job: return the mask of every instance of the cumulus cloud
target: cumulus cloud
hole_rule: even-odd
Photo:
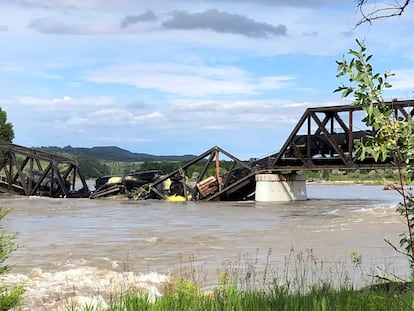
[[[172,4],[170,0],[160,0],[156,1],[146,0],[142,0],[138,1],[134,0],[106,0],[102,1],[90,0],[2,0],[3,2],[22,5],[29,8],[33,7],[51,9],[81,9],[86,8],[90,9],[105,8],[113,8],[118,9],[136,7],[148,6],[150,5],[162,7],[167,7]],[[238,4],[247,3],[245,4],[259,5],[280,6],[311,7],[331,6],[343,2],[343,0],[194,0],[190,1],[177,1],[173,4],[176,6],[182,4],[184,5],[189,2],[197,4],[210,3],[225,3],[234,2]]]
[[[256,77],[241,69],[229,66],[222,66],[210,67],[205,65],[201,65],[166,63],[147,63],[125,66],[117,66],[107,67],[89,74],[86,78],[90,81],[98,83],[112,83],[132,85],[144,89],[155,89],[159,91],[189,97],[223,95],[246,94],[258,93],[264,91],[286,88],[292,82],[294,78],[290,76],[272,76]]]
[[[315,7],[334,5],[338,3],[343,2],[342,0],[275,0],[220,0],[206,0],[209,2],[235,2],[239,4],[242,3],[250,3],[254,5],[257,5],[262,4],[276,6],[298,6]]]
[[[29,27],[39,32],[49,34],[74,35],[97,35],[114,33],[116,31],[111,26],[100,22],[78,23],[73,23],[71,24],[63,22],[54,18],[40,18],[32,21],[29,25]]]
[[[390,77],[389,81],[392,85],[392,89],[390,90],[406,90],[410,92],[414,89],[414,82],[412,78],[414,74],[414,68],[409,68],[405,69],[401,69],[393,70],[392,71],[395,75],[391,77]]]
[[[50,98],[46,98],[31,96],[26,96],[13,99],[16,106],[25,106],[29,109],[35,109],[39,111],[47,112],[59,110],[65,113],[74,109],[84,110],[86,106],[89,109],[96,109],[104,107],[112,106],[114,101],[113,97],[106,97],[102,96],[95,97],[73,98],[69,96],[56,97]]]
[[[167,111],[165,116],[174,115],[176,120],[186,123],[197,123],[197,126],[206,129],[232,129],[249,128],[253,130],[253,127],[257,132],[259,128],[280,127],[280,123],[289,124],[293,126],[297,121],[305,109],[309,104],[303,102],[297,103],[285,100],[246,100],[242,101],[226,100],[213,101],[209,100],[194,101],[182,100],[170,105],[169,114]]]
[[[163,26],[168,29],[182,29],[186,30],[199,29],[206,29],[221,33],[228,33],[239,34],[251,37],[287,36],[287,27],[283,25],[274,26],[270,24],[258,22],[243,15],[235,14],[219,11],[216,9],[211,9],[201,13],[189,13],[185,11],[177,11],[173,12],[173,17],[169,20],[163,22]]]
[[[153,12],[154,11],[148,10],[144,13],[139,15],[129,15],[125,17],[122,21],[120,26],[123,28],[126,28],[131,25],[134,24],[140,23],[153,21],[157,20],[157,15]]]
[[[82,27],[79,25],[71,25],[63,23],[54,19],[47,18],[43,18],[41,19],[37,19],[31,22],[29,26],[29,27],[34,29],[42,33],[67,34],[79,34],[83,32]]]
[[[124,126],[137,124],[150,123],[154,120],[162,118],[163,116],[161,112],[157,111],[141,114],[136,114],[132,113],[124,107],[116,107],[112,108],[108,108],[100,110],[92,111],[83,115],[78,114],[76,117],[71,118],[68,122],[68,124],[73,125],[94,125],[92,126],[101,125]]]
[[[0,25],[0,32],[5,31],[9,30],[8,29],[8,26],[6,25]]]
[[[28,8],[34,8],[49,9],[54,10],[52,9],[65,10],[75,10],[84,8],[97,7],[96,1],[84,0],[57,0],[59,1],[53,0],[3,0],[4,2],[22,6]]]

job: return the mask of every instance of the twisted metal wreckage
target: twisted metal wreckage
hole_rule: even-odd
[[[381,162],[375,162],[372,157],[366,157],[362,162],[355,151],[355,145],[366,140],[370,136],[376,136],[372,129],[362,129],[354,125],[357,114],[364,116],[361,106],[346,105],[307,109],[278,153],[257,160],[243,161],[217,146],[210,149],[186,163],[174,171],[166,175],[160,171],[152,171],[132,173],[124,176],[105,176],[97,179],[95,191],[91,192],[85,180],[80,173],[78,165],[75,160],[38,150],[0,141],[0,191],[24,195],[40,195],[54,197],[100,198],[117,194],[123,194],[136,200],[159,199],[174,201],[199,200],[208,201],[235,201],[255,199],[256,174],[269,173],[294,172],[302,170],[394,168],[393,158],[388,158]],[[405,120],[411,119],[414,113],[414,100],[399,101],[395,100],[384,104],[391,106],[395,117]],[[190,183],[187,174],[188,169],[201,161],[203,168],[194,182]],[[222,156],[230,159],[231,165],[229,170],[225,172],[219,167]]]
[[[89,197],[90,191],[85,180],[79,171],[78,165],[75,160],[34,149],[17,145],[4,141],[0,141],[0,192],[31,196],[38,195],[53,197]]]
[[[254,194],[255,188],[255,178],[256,170],[249,163],[243,162],[224,150],[216,146],[191,160],[169,174],[163,175],[161,171],[155,171],[143,172],[143,174],[153,174],[154,178],[136,188],[132,179],[136,176],[139,183],[141,173],[131,174],[124,176],[123,180],[111,186],[111,180],[100,187],[91,195],[91,199],[121,192],[126,193],[135,200],[152,199],[162,199],[170,201],[202,200],[206,201],[217,200],[247,200]],[[187,169],[199,162],[204,162],[203,168],[199,174],[195,183],[190,184],[187,174]],[[220,174],[220,153],[231,159],[231,168],[226,174]],[[210,167],[214,167],[214,176],[211,175]],[[128,188],[128,184],[133,185]]]
[[[254,191],[254,182],[255,170],[244,162],[218,147],[214,147],[190,161],[171,173],[166,175],[159,171],[141,172],[129,174],[125,176],[108,176],[97,179],[97,189],[91,193],[84,178],[81,174],[76,160],[34,149],[21,146],[0,140],[0,192],[31,196],[37,195],[41,196],[77,198],[99,198],[119,194],[124,194],[136,200],[161,199],[172,201],[199,200],[246,200]],[[185,173],[188,168],[201,161],[205,161],[203,168],[197,179],[195,185],[191,186]],[[232,160],[232,168],[224,175],[220,176],[220,152]],[[208,171],[212,164],[215,168],[215,176],[207,176]]]

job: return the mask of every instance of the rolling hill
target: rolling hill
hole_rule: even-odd
[[[160,161],[187,161],[193,159],[196,155],[153,155],[142,153],[134,153],[124,149],[114,146],[101,146],[88,148],[67,146],[65,147],[48,146],[48,147],[43,146],[35,148],[48,152],[56,153],[66,155],[72,155],[77,157],[82,156],[92,157],[100,160],[111,161],[131,162]]]

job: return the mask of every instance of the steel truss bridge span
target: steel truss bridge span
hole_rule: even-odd
[[[5,192],[29,196],[38,195],[53,197],[89,197],[90,193],[85,180],[79,172],[78,163],[72,159],[31,148],[21,146],[4,141],[0,141],[0,192]]]
[[[282,170],[312,170],[335,169],[364,169],[387,168],[395,167],[393,158],[388,158],[384,161],[375,162],[373,158],[368,156],[361,161],[355,151],[356,144],[365,141],[368,136],[375,136],[373,130],[363,125],[362,120],[365,116],[362,106],[356,105],[335,106],[314,108],[308,108],[298,122],[279,152],[256,161],[254,164],[261,169]],[[414,100],[394,101],[384,103],[393,110],[395,117],[404,120],[410,120],[414,112]]]

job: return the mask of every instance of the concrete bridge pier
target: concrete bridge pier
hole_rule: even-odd
[[[256,202],[281,202],[294,201],[307,200],[306,184],[304,176],[294,173],[289,174],[256,174]]]

